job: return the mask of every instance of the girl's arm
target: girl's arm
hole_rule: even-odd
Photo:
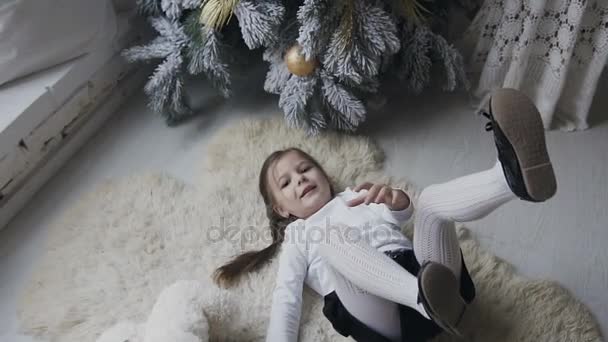
[[[348,206],[355,206],[360,204],[367,203],[371,209],[375,210],[384,219],[398,226],[402,226],[407,221],[411,218],[414,208],[409,196],[403,190],[392,188],[384,184],[375,184],[367,182],[356,187],[354,191],[358,192],[358,196],[348,202]]]
[[[410,201],[408,206],[404,209],[400,210],[392,210],[385,204],[379,204],[371,203],[370,206],[379,212],[383,219],[392,223],[395,225],[400,227],[411,218],[414,210],[412,201]],[[396,191],[402,191],[401,189]]]
[[[307,272],[307,259],[298,245],[302,242],[296,240],[298,236],[293,229],[288,226],[286,230],[285,240],[282,245],[279,260],[279,266],[277,275],[276,284],[273,294],[270,322],[267,331],[266,341],[271,342],[279,341],[292,342],[298,341],[298,335],[301,313],[303,285]],[[300,234],[299,238],[303,239],[305,234]]]

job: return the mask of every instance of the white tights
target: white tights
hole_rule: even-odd
[[[428,318],[422,306],[417,304],[418,290],[416,277],[408,272],[390,258],[363,241],[330,237],[320,247],[320,251],[332,267],[336,293],[349,313],[368,326],[391,340],[398,341],[401,335],[397,303],[409,306]],[[450,268],[459,279],[462,266],[460,249],[453,222],[468,222],[481,219],[497,208],[515,197],[506,182],[499,162],[492,169],[458,178],[442,184],[431,185],[422,191],[417,204],[414,225],[414,253],[420,265],[426,261],[440,262]]]

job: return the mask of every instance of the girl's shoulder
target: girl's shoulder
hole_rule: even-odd
[[[285,228],[284,238],[282,244],[283,248],[294,248],[300,251],[303,255],[307,249],[307,239],[308,235],[306,231],[306,221],[302,219],[298,219],[290,224]]]
[[[301,234],[305,234],[306,226],[306,221],[303,219],[298,219],[288,225],[285,229],[285,240],[294,242],[293,241],[293,240],[300,241],[296,238],[299,236],[304,236]]]
[[[300,227],[304,227],[306,222],[305,220],[300,218],[290,223],[286,226],[286,231],[290,231],[298,229]]]

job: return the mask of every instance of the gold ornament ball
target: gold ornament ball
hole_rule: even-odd
[[[303,77],[311,75],[314,71],[317,68],[318,64],[316,59],[310,60],[306,60],[304,55],[301,52],[301,45],[295,45],[288,49],[285,55],[284,59],[288,69],[292,74]]]

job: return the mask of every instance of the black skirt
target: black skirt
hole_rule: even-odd
[[[324,297],[324,304],[323,313],[332,324],[337,332],[346,337],[351,336],[354,340],[362,342],[390,342],[390,340],[368,327],[349,313],[343,305],[336,293],[333,291]],[[399,308],[402,342],[420,342],[427,341],[440,333],[443,330],[433,322],[425,318],[415,310],[409,307],[399,304]],[[384,252],[387,255],[413,275],[417,275],[420,268],[420,266],[415,257],[413,250],[409,249],[390,251]],[[460,283],[460,293],[465,302],[469,303],[475,298],[475,288],[469,273],[462,258],[462,269]]]

